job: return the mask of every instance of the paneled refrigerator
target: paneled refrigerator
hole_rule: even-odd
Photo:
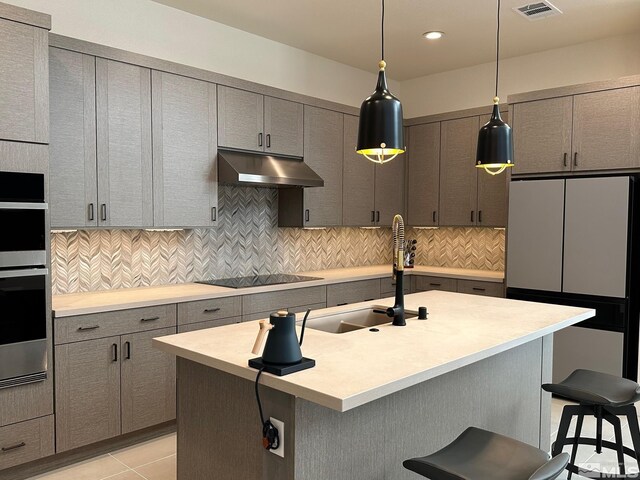
[[[560,381],[576,368],[586,368],[636,379],[638,375],[639,279],[639,248],[634,248],[640,240],[639,176],[613,176],[550,178],[511,181],[510,189],[506,268],[507,297],[521,300],[595,308],[597,316],[574,327],[570,327],[554,335],[554,354],[553,381]]]

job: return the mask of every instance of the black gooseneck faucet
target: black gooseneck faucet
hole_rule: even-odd
[[[402,216],[398,214],[394,216],[392,227],[393,237],[393,277],[396,283],[395,302],[394,306],[387,309],[386,314],[393,319],[393,325],[398,326],[406,326],[404,304],[403,274],[404,268],[404,222]]]

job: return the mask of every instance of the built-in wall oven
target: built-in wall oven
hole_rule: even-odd
[[[44,192],[44,175],[27,173],[0,172],[0,223],[2,230],[0,237],[0,388],[12,386],[44,379],[47,373],[47,287],[49,280],[46,253],[46,206]]]

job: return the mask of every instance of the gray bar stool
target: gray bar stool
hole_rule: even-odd
[[[548,454],[535,447],[508,437],[474,427],[469,427],[457,439],[442,449],[428,456],[410,459],[403,462],[403,467],[432,480],[554,480],[564,471],[569,459],[568,454],[563,453],[550,459]]]
[[[591,478],[638,478],[637,472],[626,477],[624,454],[640,461],[640,432],[637,415],[634,403],[640,400],[640,386],[636,382],[616,376],[589,370],[578,369],[558,384],[545,384],[541,387],[546,391],[556,395],[579,403],[579,405],[568,405],[564,407],[556,440],[552,447],[552,455],[561,453],[565,445],[573,445],[570,462],[567,467],[569,480],[573,473]],[[591,445],[596,447],[596,453],[600,454],[603,448],[616,450],[620,474],[602,473],[579,469],[575,464],[578,445]],[[596,438],[581,437],[583,421],[585,416],[593,415],[596,419]],[[634,448],[632,449],[624,446],[619,416],[626,416]],[[615,442],[603,441],[602,436],[602,425],[604,419],[614,427]],[[567,438],[568,430],[573,416],[578,417],[574,437]]]

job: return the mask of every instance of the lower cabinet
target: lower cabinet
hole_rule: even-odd
[[[419,292],[433,290],[438,290],[496,297],[504,297],[504,284],[501,282],[492,282],[471,280],[457,279],[453,278],[417,275],[419,276],[413,276],[413,292]]]
[[[164,422],[175,418],[175,361],[172,357],[152,348],[151,338],[173,334],[177,330],[173,327],[127,335],[110,337],[59,345],[55,349],[56,391],[56,453],[62,452]]]
[[[42,458],[54,454],[54,415],[49,415],[42,417],[6,426],[0,428],[0,470],[8,468]]]
[[[348,282],[336,284],[331,284],[327,286],[327,307],[337,306],[373,300],[380,298],[380,279],[367,280]]]

